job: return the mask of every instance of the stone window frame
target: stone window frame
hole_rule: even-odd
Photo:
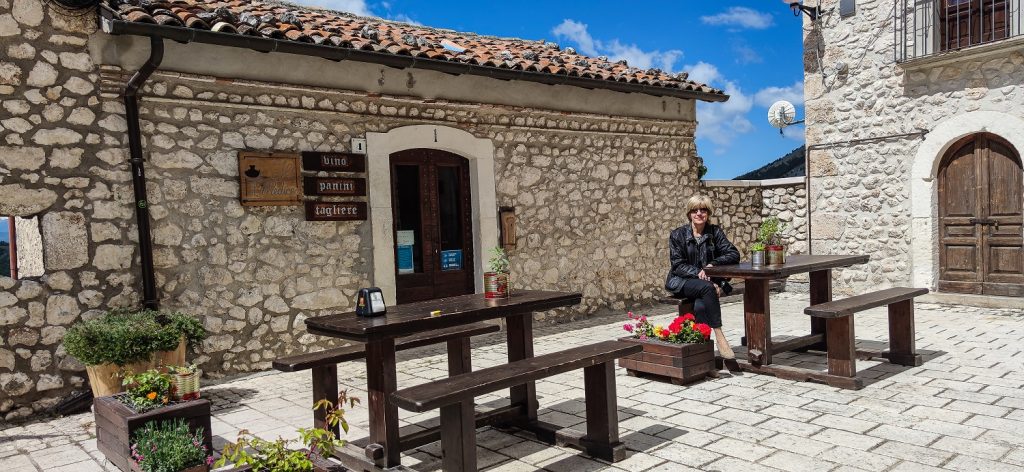
[[[373,250],[373,283],[384,292],[386,304],[395,304],[396,288],[391,181],[390,154],[404,150],[422,148],[443,150],[466,158],[470,166],[472,205],[472,225],[474,250],[475,292],[482,292],[482,277],[487,249],[498,245],[498,210],[496,192],[494,158],[495,150],[493,142],[486,138],[478,138],[465,130],[441,125],[411,125],[392,129],[384,133],[366,132],[368,194]]]
[[[913,235],[928,235],[911,238],[911,276],[914,287],[925,287],[937,292],[937,282],[939,277],[938,200],[937,175],[942,159],[952,145],[967,136],[984,132],[996,135],[1009,143],[1020,153],[1024,148],[1024,119],[1005,113],[994,111],[975,111],[949,117],[935,126],[919,145],[911,167],[910,186],[911,221]]]

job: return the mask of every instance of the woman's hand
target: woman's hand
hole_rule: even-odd
[[[716,285],[715,286],[716,292],[718,297],[721,298],[722,296],[722,289],[720,286]]]
[[[701,280],[710,281],[710,277],[705,274],[704,270],[701,270],[698,274],[698,278]]]

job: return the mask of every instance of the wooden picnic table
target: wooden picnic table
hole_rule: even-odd
[[[811,318],[810,334],[784,339],[771,337],[771,315],[768,284],[770,280],[784,278],[794,274],[809,273],[810,305],[815,305],[832,300],[832,269],[867,263],[869,255],[790,255],[784,264],[753,267],[750,262],[705,268],[705,274],[714,277],[742,278],[746,287],[743,292],[745,341],[747,360],[737,358],[737,363],[741,369],[799,380],[815,379],[817,375],[812,371],[785,366],[773,366],[773,355],[784,351],[813,349],[826,351],[825,319]]]
[[[463,295],[388,307],[386,315],[375,317],[359,317],[352,313],[319,316],[305,320],[308,331],[313,334],[336,337],[365,343],[369,421],[369,437],[363,449],[358,451],[353,445],[342,452],[354,452],[381,468],[400,466],[400,452],[439,440],[440,434],[436,428],[400,436],[397,406],[390,400],[397,387],[395,338],[493,319],[505,318],[509,362],[533,357],[533,313],[578,304],[582,297],[580,293],[522,290],[505,299],[485,299],[482,294]],[[510,387],[510,405],[477,416],[477,426],[502,423],[512,423],[524,425],[537,424],[537,400],[534,382]],[[471,371],[469,338],[448,342],[448,363],[450,375]],[[430,315],[434,310],[441,310],[440,316]]]

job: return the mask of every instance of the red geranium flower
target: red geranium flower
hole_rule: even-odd
[[[709,325],[702,323],[696,323],[694,326],[695,329],[702,334],[705,339],[709,339],[712,329]]]
[[[680,318],[685,322],[686,321],[691,321],[695,320],[695,316],[691,313],[687,313],[679,317]]]

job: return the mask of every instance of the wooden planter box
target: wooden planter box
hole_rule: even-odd
[[[667,377],[675,384],[680,385],[693,382],[702,379],[715,370],[715,360],[713,343],[693,344],[684,344],[672,343],[655,340],[641,340],[631,337],[621,337],[620,341],[639,344],[643,346],[643,352],[619,359],[619,366],[625,368],[629,375],[644,373]]]
[[[313,466],[313,472],[341,472],[349,470],[340,464],[335,463],[329,460],[321,458],[317,455],[312,458]],[[251,467],[247,465],[246,465],[225,470],[222,472],[251,472]]]
[[[203,428],[204,443],[212,454],[212,445],[210,401],[202,399],[170,405],[143,413],[136,413],[113,396],[94,398],[94,411],[96,423],[97,446],[110,462],[123,471],[127,472],[131,470],[133,463],[130,454],[132,434],[150,421],[163,421],[181,418],[189,423],[192,430],[199,427]]]

